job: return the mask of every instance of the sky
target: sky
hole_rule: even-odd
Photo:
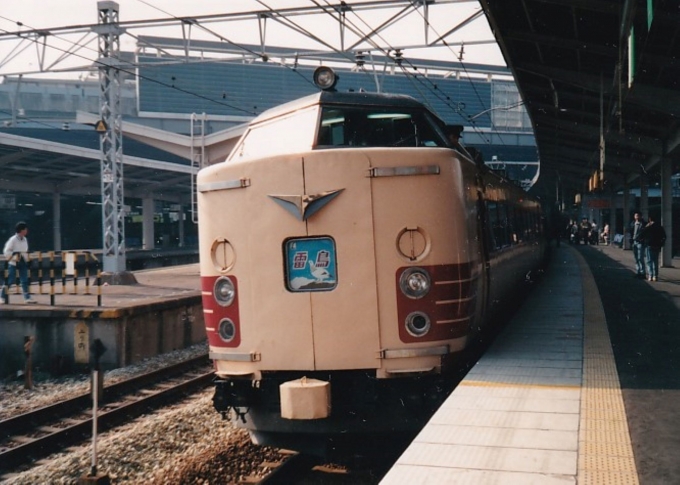
[[[35,77],[42,70],[60,71],[47,77],[73,77],[62,70],[89,65],[96,56],[97,43],[93,34],[88,37],[94,41],[55,64],[77,42],[83,42],[84,33],[67,35],[49,36],[44,52],[36,43],[11,37],[0,38],[0,76],[24,73]],[[300,6],[326,5],[339,2],[332,0],[118,0],[120,21],[154,19],[276,9],[282,9]],[[97,0],[5,0],[0,3],[0,34],[25,29],[44,29],[97,23]],[[429,48],[425,50],[405,49],[405,55],[412,57],[456,61],[460,55],[460,42],[469,42],[463,49],[463,61],[469,63],[505,65],[499,49],[495,44],[474,45],[474,41],[492,41],[493,37],[485,17],[481,17],[445,38],[452,47]],[[456,0],[449,3],[430,7],[428,40],[432,41],[481,9],[475,0]],[[382,32],[376,40],[384,46],[393,46],[422,44],[425,39],[425,24],[422,9],[417,13],[412,13],[396,27]],[[207,23],[203,25],[223,38],[236,43],[260,44],[260,31],[255,20],[233,22]],[[270,19],[266,25],[265,41],[271,45],[316,50],[329,50],[323,46]],[[340,46],[340,28],[329,16],[300,16],[292,19],[299,27],[317,36],[336,48]],[[347,13],[348,25],[363,33],[380,24],[398,11],[384,8],[367,12]],[[133,51],[137,45],[134,35],[155,35],[182,38],[182,28],[176,24],[162,29],[148,27],[132,30],[121,36],[121,50]],[[217,41],[218,37],[193,26],[191,38]],[[346,45],[356,38],[354,34],[346,33],[345,41]],[[358,4],[361,0],[346,3]]]

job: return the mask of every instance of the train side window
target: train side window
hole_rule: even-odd
[[[526,229],[525,216],[526,212],[524,208],[518,206],[515,210],[515,230],[520,242],[526,241]]]
[[[502,202],[498,204],[499,211],[500,233],[499,238],[501,242],[502,247],[506,247],[510,245],[510,240],[508,214],[508,208],[506,202]]]
[[[510,240],[510,243],[514,245],[520,243],[520,236],[517,231],[516,216],[517,218],[517,209],[512,203],[508,203],[508,228]]]
[[[522,213],[523,229],[523,236],[525,240],[529,241],[530,239],[530,225],[531,223],[530,218],[530,214],[525,209]]]
[[[491,239],[490,242],[490,248],[496,250],[500,249],[502,243],[500,238],[499,240],[500,232],[500,223],[498,213],[497,203],[493,201],[488,201],[487,206],[488,221],[491,229],[489,233]]]

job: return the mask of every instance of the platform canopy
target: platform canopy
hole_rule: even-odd
[[[541,162],[541,175],[535,189],[553,195],[558,185],[568,192],[579,193],[588,192],[588,181],[596,170],[603,169],[604,180],[601,189],[622,189],[624,181],[633,182],[644,169],[653,177],[660,161],[667,157],[674,160],[673,172],[677,174],[680,155],[680,12],[677,0],[480,0],[521,93],[534,128]]]

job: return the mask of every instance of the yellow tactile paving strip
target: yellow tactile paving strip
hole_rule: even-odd
[[[577,254],[582,277],[584,300],[584,352],[579,435],[578,469],[577,484],[582,485],[635,485],[639,483],[619,381],[603,308],[593,276],[581,255]]]

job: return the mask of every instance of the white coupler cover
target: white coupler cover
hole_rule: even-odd
[[[281,416],[286,419],[295,419],[299,420],[318,419],[329,417],[331,411],[330,394],[330,383],[315,379],[310,379],[304,378],[286,382],[280,385]]]

